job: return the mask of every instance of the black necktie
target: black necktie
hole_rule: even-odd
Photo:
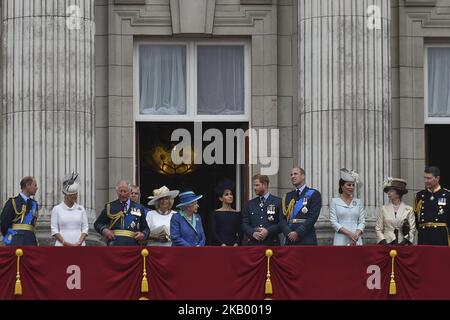
[[[122,205],[123,203],[123,212],[126,213],[127,211],[127,202],[123,202]]]
[[[300,191],[301,190],[297,189],[295,195],[295,199],[297,202],[300,198]]]
[[[32,206],[32,200],[30,197],[26,202],[26,210],[27,212],[31,210]]]

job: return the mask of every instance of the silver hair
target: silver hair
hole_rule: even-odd
[[[123,184],[126,184],[128,187],[128,189],[131,193],[131,183],[130,185],[129,181],[125,180],[121,180],[117,182],[116,187],[116,191],[118,191],[119,186]]]

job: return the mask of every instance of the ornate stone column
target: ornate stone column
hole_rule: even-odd
[[[339,169],[343,167],[356,170],[360,175],[362,183],[357,189],[357,196],[363,200],[366,207],[369,224],[376,208],[383,204],[384,198],[382,187],[383,180],[391,171],[391,130],[390,55],[390,0],[298,0],[299,74],[299,162],[306,170],[308,183],[322,192],[324,208],[320,219],[328,226],[328,205],[331,198],[338,195]]]
[[[94,207],[94,121],[95,117],[94,100],[95,95],[94,66],[94,0],[3,0],[2,5],[2,58],[1,65],[3,77],[1,120],[1,173],[0,193],[2,202],[20,191],[19,181],[23,176],[30,175],[36,176],[39,188],[36,198],[40,205],[40,226],[42,237],[50,237],[48,226],[50,210],[62,200],[61,187],[61,178],[73,168],[80,173],[81,183],[81,191],[79,195],[79,203],[86,207],[91,220],[95,218]]]

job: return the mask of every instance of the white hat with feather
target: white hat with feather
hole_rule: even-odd
[[[79,191],[80,186],[79,181],[79,174],[74,171],[71,171],[73,172],[67,175],[63,178],[62,187],[62,192],[64,195],[68,195],[77,194]]]
[[[340,171],[340,178],[345,181],[348,182],[352,182],[356,184],[360,183],[359,174],[352,170],[347,170],[349,169],[342,168]]]

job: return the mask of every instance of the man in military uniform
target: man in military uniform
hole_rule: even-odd
[[[138,204],[141,204],[141,194],[140,187],[136,185],[132,185],[131,187],[131,191],[130,196],[131,201],[133,201]],[[142,205],[142,206],[144,210],[145,216],[147,216],[147,213],[151,210],[146,207]]]
[[[243,229],[248,238],[248,245],[267,245],[276,246],[280,245],[278,236],[280,232],[279,219],[281,208],[281,198],[269,194],[269,178],[265,175],[256,174],[253,178],[254,193],[258,196],[249,201],[247,206],[243,213]]]
[[[131,186],[127,181],[121,180],[116,184],[116,191],[118,199],[107,204],[95,222],[94,225],[95,230],[106,238],[108,245],[115,246],[128,246],[139,245],[140,242],[147,240],[150,232],[146,219],[143,206],[129,199],[131,191]]]
[[[8,199],[4,206],[1,215],[1,232],[4,237],[4,243],[7,245],[15,245],[19,246],[28,245],[32,245],[36,246],[37,242],[35,234],[35,226],[38,215],[38,203],[34,199],[30,198],[35,195],[38,189],[35,177],[27,176],[20,181],[21,192],[15,197]]]
[[[415,195],[414,204],[414,208],[418,230],[418,245],[449,245],[448,226],[450,219],[449,205],[450,191],[444,188],[439,185],[440,171],[437,167],[430,166],[430,167],[425,168],[424,180],[426,189],[419,192]]]
[[[305,170],[299,167],[294,167],[291,171],[291,181],[295,188],[294,190],[284,195],[282,199],[282,214],[280,218],[281,229],[286,238],[286,245],[317,245],[317,239],[314,226],[320,214],[322,204],[320,192],[305,185]]]

